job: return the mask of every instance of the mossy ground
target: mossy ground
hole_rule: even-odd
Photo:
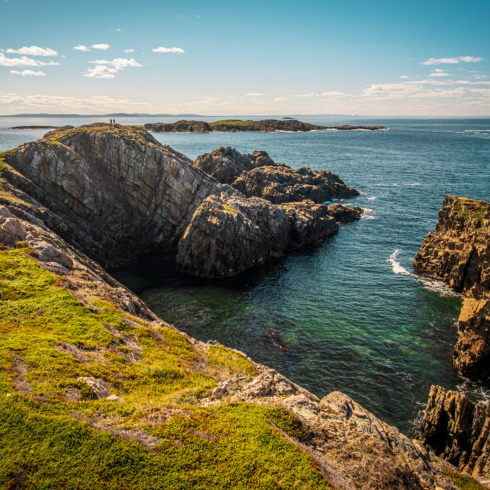
[[[471,478],[462,474],[445,469],[444,472],[449,479],[459,488],[462,490],[485,490],[488,488],[481,485],[477,482]]]
[[[151,328],[143,321],[124,322],[125,314],[113,305],[94,298],[89,299],[96,308],[83,306],[63,285],[63,278],[42,269],[31,255],[29,247],[0,251],[0,356],[0,488],[49,489],[55,488],[78,489],[215,489],[224,488],[251,489],[328,489],[328,485],[307,455],[285,439],[272,427],[270,420],[283,430],[301,440],[305,428],[288,412],[280,408],[240,403],[204,408],[197,405],[198,398],[217,385],[212,375],[236,374],[253,375],[256,369],[241,355],[219,346],[211,347],[206,354],[206,368],[202,367],[203,360],[183,335],[169,328]],[[121,333],[131,334],[143,349],[140,362],[133,364],[125,361],[116,345],[114,335],[103,324],[117,328]],[[94,399],[84,384],[76,380],[84,375],[104,379],[112,393],[124,399],[123,404]],[[137,431],[158,438],[150,450],[136,442],[112,434],[110,429],[100,431],[100,421],[108,427]],[[28,368],[25,378],[32,388],[30,396],[16,393],[13,384],[17,374],[13,361],[20,358]],[[76,346],[86,353],[88,361],[83,363],[54,347],[64,342]],[[67,389],[80,388],[83,396],[81,401],[66,401]],[[167,419],[155,423],[155,414],[170,413]],[[200,373],[191,368],[197,360],[200,364]]]
[[[248,126],[252,125],[256,122],[255,121],[249,120],[246,121],[229,119],[230,120],[222,120],[209,123],[211,127],[216,126],[222,125],[235,126]]]
[[[481,226],[485,218],[485,214],[488,210],[488,204],[484,201],[479,201],[471,199],[459,197],[455,202],[453,206],[454,211],[461,217],[465,219],[469,219],[477,225],[478,229],[481,229]]]

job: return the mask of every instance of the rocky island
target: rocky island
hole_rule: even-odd
[[[306,200],[276,204],[259,197],[248,198],[229,185],[219,183],[183,155],[157,142],[142,129],[97,124],[78,128],[66,127],[47,134],[43,139],[0,154],[0,428],[0,483],[6,488],[126,488],[137,489],[160,488],[269,488],[458,490],[456,482],[477,485],[393,427],[387,425],[343,393],[334,392],[321,399],[279,373],[213,341],[201,343],[156,317],[141,300],[112,278],[92,257],[100,258],[107,266],[132,260],[145,251],[168,251],[187,247],[186,237],[199,232],[204,240],[214,235],[207,230],[223,220],[231,230],[215,248],[219,262],[228,253],[240,257],[241,250],[236,250],[232,233],[239,234],[241,249],[257,244],[279,254],[286,242],[313,242],[337,225],[327,206]],[[332,214],[348,212],[336,204]]]
[[[144,125],[145,130],[156,133],[171,132],[200,132],[204,133],[216,131],[219,132],[237,132],[250,131],[273,132],[281,131],[292,132],[304,132],[320,130],[339,130],[343,131],[356,130],[362,130],[373,131],[386,129],[385,127],[376,125],[372,126],[352,126],[348,125],[338,126],[321,126],[303,122],[293,119],[286,119],[280,120],[268,119],[259,121],[245,120],[224,120],[213,122],[181,120],[174,123],[150,123]]]

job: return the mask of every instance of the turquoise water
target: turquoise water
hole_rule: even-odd
[[[351,124],[382,124],[390,130],[377,132],[247,133],[178,134],[154,135],[161,141],[192,158],[221,146],[233,146],[243,153],[266,149],[274,160],[296,167],[308,166],[314,170],[327,169],[339,174],[343,180],[363,193],[350,203],[370,209],[360,222],[343,225],[338,235],[327,240],[322,247],[294,250],[262,267],[223,281],[198,280],[175,273],[172,257],[150,257],[138,265],[114,274],[117,278],[137,292],[156,314],[202,341],[214,339],[245,352],[256,360],[276,369],[321,397],[334,390],[343,391],[377,415],[407,433],[426,402],[431,384],[462,389],[475,398],[487,397],[486,386],[470,383],[454,374],[451,369],[451,355],[456,336],[455,324],[460,308],[460,298],[443,284],[413,271],[412,261],[427,232],[433,230],[444,196],[450,193],[489,201],[490,153],[490,119],[410,119],[301,117],[303,121],[328,125]],[[0,130],[0,151],[40,136],[44,131],[24,131]],[[12,123],[0,118],[0,125],[34,124],[31,120]],[[152,122],[146,118],[117,121],[123,123]],[[86,121],[63,121],[51,124],[82,124]]]

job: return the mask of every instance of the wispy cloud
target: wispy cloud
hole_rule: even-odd
[[[61,64],[53,61],[47,62],[40,61],[30,58],[23,56],[20,58],[8,58],[2,53],[0,53],[0,66],[13,67],[41,66],[50,66],[59,65]]]
[[[437,59],[435,58],[431,58],[427,60],[422,63],[424,65],[428,65],[451,64],[457,64],[461,62],[480,62],[485,58],[468,56],[463,57],[447,58],[441,58]]]
[[[43,48],[35,46],[29,47],[23,47],[19,49],[15,50],[10,48],[6,50],[6,53],[11,54],[20,54],[36,56],[58,56],[58,52],[50,48]]]
[[[117,30],[116,28],[116,32],[121,32],[122,31],[119,27]]]
[[[124,51],[127,53],[135,52],[134,51],[134,49],[125,49]]]
[[[122,70],[127,67],[142,67],[142,65],[135,61],[133,58],[129,59],[122,58],[118,58],[111,61],[107,60],[101,60],[89,61],[89,63],[100,65],[112,65],[117,71]]]
[[[277,98],[273,99],[273,102],[279,102],[287,100],[287,98],[285,97],[275,97]]]
[[[185,51],[183,49],[175,47],[169,48],[161,47],[157,47],[159,48],[153,48],[152,50],[153,52],[162,53],[185,53]]]
[[[436,69],[435,68],[434,73],[430,74],[429,77],[443,77],[452,76],[448,73],[444,72],[444,70],[440,69]]]
[[[110,48],[110,45],[106,44],[94,44],[90,47],[93,49],[102,50],[104,51]]]
[[[317,94],[313,93],[309,93],[307,94],[298,94],[292,96],[294,97],[313,97]]]
[[[265,94],[261,93],[251,92],[252,93],[247,93],[246,96],[262,96]]]
[[[74,47],[73,50],[78,51],[86,52],[90,51],[90,48],[86,46],[82,45],[78,45]]]
[[[21,72],[15,70],[11,70],[10,72],[12,75],[29,76],[46,76],[46,74],[44,72],[40,71],[34,72],[36,71],[29,70],[25,70]]]
[[[399,79],[408,79],[411,77],[404,75],[399,77],[401,78]]]
[[[353,97],[353,95],[351,94],[344,93],[335,91],[331,91],[329,92],[322,92],[321,95],[325,97],[338,98],[349,97]]]

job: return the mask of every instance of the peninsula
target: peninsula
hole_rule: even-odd
[[[199,132],[203,133],[212,132],[243,132],[247,131],[266,132],[278,132],[282,131],[291,132],[305,132],[321,130],[338,130],[342,131],[357,130],[373,131],[387,129],[382,126],[352,126],[348,125],[338,126],[321,126],[303,122],[293,119],[285,119],[281,120],[269,119],[259,121],[247,120],[231,120],[222,120],[213,122],[180,120],[174,123],[155,123],[145,124],[145,130],[156,133],[169,132]]]

